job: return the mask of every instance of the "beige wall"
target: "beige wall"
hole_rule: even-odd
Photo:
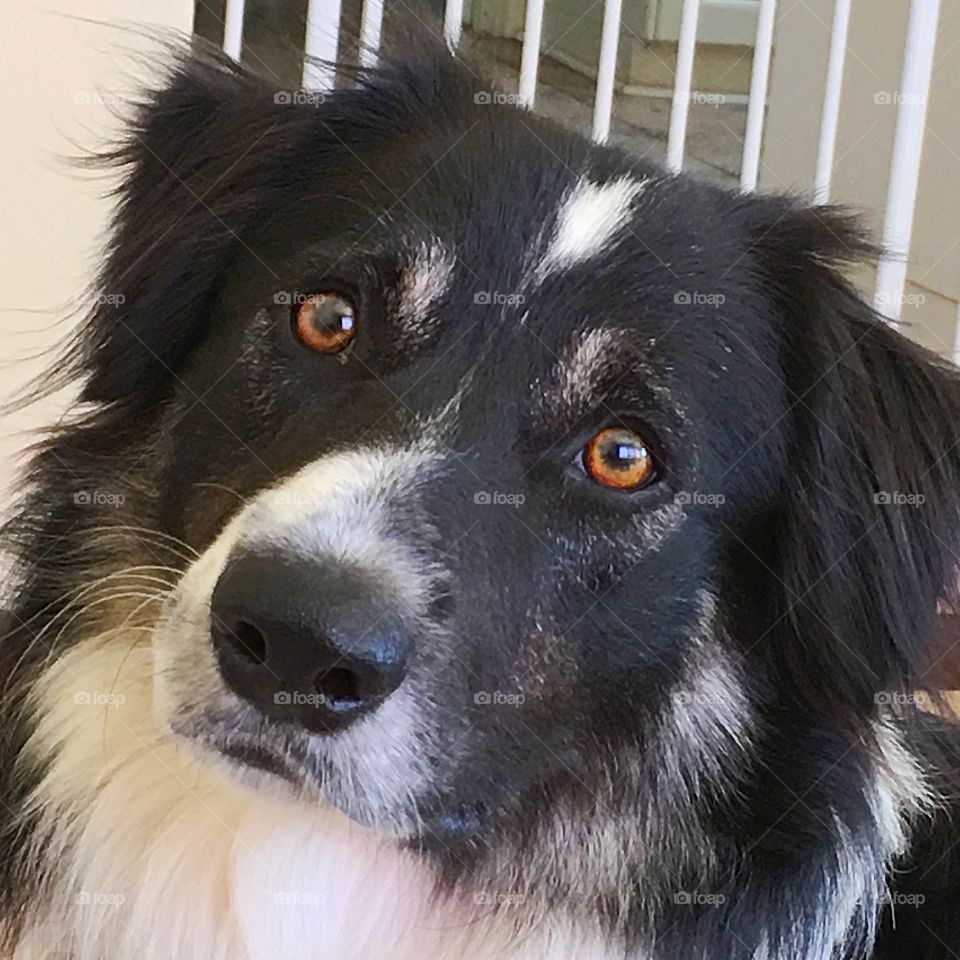
[[[0,367],[0,398],[5,398],[43,367],[42,360],[29,359],[50,346],[67,330],[89,278],[110,206],[103,197],[108,182],[81,174],[62,158],[76,152],[76,145],[92,147],[109,135],[114,123],[108,103],[132,87],[132,76],[143,76],[144,68],[135,66],[129,54],[149,44],[122,25],[147,24],[188,31],[192,23],[192,3],[187,0],[51,0],[20,0],[3,5],[0,41],[0,128],[3,132],[0,153]],[[22,413],[0,416],[0,491],[9,484],[29,427],[55,419],[63,402],[54,400]]]
[[[910,281],[902,317],[907,333],[944,355],[953,352],[957,304],[960,299],[960,130],[955,99],[960,88],[960,5],[945,3],[942,8],[910,261]],[[858,209],[877,240],[881,234],[897,108],[890,95],[898,91],[910,0],[886,0],[882,3],[853,3],[835,160],[832,199]],[[834,0],[806,0],[802,3],[780,4],[760,185],[767,189],[811,190],[814,174]],[[866,271],[860,276],[865,290],[872,290],[872,275]]]

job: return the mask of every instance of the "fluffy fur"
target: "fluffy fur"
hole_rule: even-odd
[[[915,708],[935,616],[957,574],[960,390],[955,372],[875,318],[838,271],[871,251],[842,213],[783,197],[738,197],[602,146],[476,94],[490,87],[441,44],[410,36],[403,51],[322,102],[284,102],[269,83],[212,51],[173,51],[167,82],[146,97],[110,160],[124,171],[96,305],[49,382],[81,384],[78,410],[37,449],[5,542],[18,556],[16,600],[1,645],[0,933],[6,956],[22,960],[268,960],[449,960],[866,960],[952,957],[960,947],[952,825],[956,730]],[[312,733],[237,694],[211,641],[218,583],[258,550],[306,576],[350,568],[371,582],[369,633],[384,619],[414,642],[406,679],[380,707],[340,733]],[[583,444],[609,424],[639,432],[657,461],[656,482],[630,493],[603,489],[583,471]],[[357,306],[356,342],[338,358],[310,353],[291,333],[296,304],[319,290],[349,297]]]

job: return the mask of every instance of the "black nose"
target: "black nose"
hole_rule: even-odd
[[[375,582],[361,571],[332,562],[324,564],[283,554],[250,552],[231,559],[216,585],[211,602],[211,635],[222,676],[230,689],[267,715],[320,733],[340,729],[382,703],[403,681],[413,646],[411,637]]]

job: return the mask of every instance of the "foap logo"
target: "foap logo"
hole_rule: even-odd
[[[882,306],[889,306],[914,307],[921,306],[926,303],[926,296],[922,293],[900,293],[894,294],[881,292],[877,297],[877,303]]]
[[[518,105],[522,102],[519,94],[511,94],[495,90],[489,91],[480,91],[474,94],[474,102],[478,105]]]
[[[125,495],[108,491],[94,489],[75,492],[73,496],[73,501],[76,506],[99,506],[118,507],[123,505],[126,499]]]
[[[708,306],[716,308],[724,304],[726,299],[724,294],[712,292],[693,290],[694,291],[680,290],[674,294],[674,303],[683,306]]]
[[[876,704],[884,706],[917,706],[928,709],[932,708],[930,697],[922,691],[913,692],[897,691],[878,691],[874,698]]]
[[[479,491],[474,494],[474,504],[482,506],[507,506],[516,508],[522,506],[525,502],[525,495],[521,493],[506,493],[498,491]]]
[[[306,706],[319,707],[328,705],[328,699],[323,694],[317,693],[306,693],[299,691],[279,691],[274,694],[274,703],[277,705],[292,706]]]
[[[905,94],[898,91],[878,91],[873,95],[874,104],[883,106],[892,105],[898,106],[902,105],[921,106],[925,104],[926,100],[926,96],[922,94]]]
[[[918,507],[923,505],[926,499],[925,495],[921,493],[908,493],[900,491],[880,491],[874,494],[874,504],[884,506],[901,506]]]
[[[282,306],[299,306],[315,298],[315,294],[306,294],[295,291],[278,291],[274,293],[273,300],[274,304]]]
[[[918,907],[923,906],[926,902],[926,898],[925,894],[919,893],[893,892],[888,890],[882,894],[880,902],[885,905],[898,906]]]
[[[479,892],[474,895],[474,903],[478,905],[495,906],[499,907],[506,906],[513,906],[522,905],[525,901],[525,896],[521,894],[502,893],[494,892]]]
[[[75,92],[73,98],[74,105],[104,105],[108,106],[123,105],[130,102],[130,98],[122,94],[103,91],[88,91],[84,90]]]
[[[703,691],[693,690],[679,690],[672,693],[672,698],[675,704],[685,707],[690,706],[710,704],[718,702],[718,698]]]
[[[322,93],[313,91],[297,90],[281,90],[274,93],[274,103],[280,105],[319,106],[325,103],[327,97]]]
[[[124,904],[126,899],[124,895],[120,893],[107,892],[101,891],[87,891],[83,890],[75,896],[74,901],[77,905],[84,906],[120,906]]]
[[[101,306],[105,305],[110,306],[118,306],[123,305],[126,301],[125,295],[121,293],[111,293],[104,291],[94,291],[79,295],[76,299],[78,304],[82,306]]]
[[[726,902],[726,898],[724,894],[705,893],[697,891],[681,891],[674,894],[673,900],[675,904],[681,905],[702,906],[718,906],[722,905]]]
[[[678,505],[707,506],[717,508],[725,503],[725,495],[721,493],[708,493],[700,491],[680,491],[675,495],[674,500]]]
[[[74,704],[82,706],[109,707],[118,707],[123,705],[126,701],[126,696],[121,693],[94,691],[76,691],[73,695],[73,700]]]
[[[279,505],[291,507],[299,507],[311,509],[320,509],[324,502],[324,497],[317,494],[300,493],[287,491],[281,489],[276,491],[272,494],[273,502]]]
[[[524,304],[526,299],[522,294],[516,293],[505,293],[498,291],[477,291],[474,296],[474,303],[478,305],[511,306]]]
[[[277,905],[284,906],[300,906],[321,907],[325,902],[325,898],[323,894],[319,893],[280,890],[273,893],[272,901]]]
[[[691,105],[711,106],[717,108],[727,102],[727,97],[721,93],[717,93],[697,91],[693,91],[686,95],[680,95],[681,102],[685,102]]]
[[[515,707],[523,705],[526,699],[524,694],[516,693],[507,693],[500,691],[481,691],[474,694],[474,704],[481,706],[511,706]]]

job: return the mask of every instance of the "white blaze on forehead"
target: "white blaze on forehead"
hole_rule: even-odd
[[[436,320],[432,313],[437,303],[449,288],[453,276],[455,261],[455,255],[438,240],[434,238],[418,247],[412,260],[402,271],[399,283],[397,312],[399,321],[407,335],[416,340],[426,337]]]
[[[582,178],[565,199],[558,215],[555,231],[545,255],[537,270],[537,278],[541,281],[553,272],[571,267],[595,257],[612,241],[628,222],[632,203],[644,190],[649,181],[621,177],[601,185]]]

